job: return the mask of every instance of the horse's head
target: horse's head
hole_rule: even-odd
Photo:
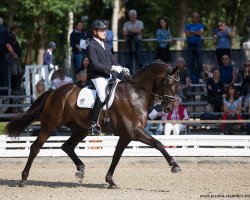
[[[178,88],[180,78],[179,80],[178,66],[174,68],[170,68],[165,72],[164,76],[159,83],[158,88],[159,88],[158,91],[159,96],[162,98],[162,102],[164,106],[164,109],[168,111],[173,107],[173,103],[175,98],[176,89]]]

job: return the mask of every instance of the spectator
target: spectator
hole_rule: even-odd
[[[79,74],[80,71],[84,71],[87,72],[89,65],[89,58],[88,57],[84,57],[81,63],[81,67],[78,69],[77,73]]]
[[[78,81],[76,83],[77,86],[81,88],[84,88],[86,86],[87,80],[87,75],[86,71],[82,70],[83,71],[79,71],[78,76]]]
[[[43,80],[39,80],[36,85],[35,98],[35,99],[39,98],[42,94],[46,92],[45,85]]]
[[[79,21],[78,21],[75,26],[75,28],[73,31],[70,35],[70,46],[72,47],[73,59],[73,69],[75,73],[76,73],[79,68],[80,68],[82,59],[86,56],[86,47],[89,43],[90,39],[90,37],[89,33],[85,32],[83,22]]]
[[[8,81],[6,76],[7,72],[7,68],[5,66],[5,55],[6,53],[5,42],[8,32],[7,28],[6,27],[3,23],[3,20],[0,16],[0,85],[1,87],[6,86],[8,85]],[[1,91],[0,90],[0,94],[5,94],[5,92]]]
[[[204,31],[204,26],[201,22],[200,24],[199,21],[200,17],[198,13],[194,12],[192,15],[192,23],[186,25],[185,29],[185,33],[187,38],[187,47],[186,51],[187,55],[186,54],[187,61],[187,65],[190,71],[191,75],[191,79],[193,83],[198,83],[202,70],[202,39],[201,37]]]
[[[113,54],[113,37],[114,39],[113,31],[109,29],[109,22],[108,20],[104,20],[104,24],[105,24],[107,28],[106,31],[106,37],[104,42],[105,42],[110,49]]]
[[[156,51],[156,59],[160,59],[165,62],[168,63],[172,62],[171,61],[171,56],[169,48],[170,48],[170,44],[172,41],[172,37],[170,29],[165,19],[161,18],[159,21],[160,25],[160,27],[156,32],[156,36],[158,44]]]
[[[167,120],[185,120],[189,119],[189,118],[186,107],[180,105],[179,103],[182,101],[180,97],[178,96],[176,96],[174,102],[174,106],[173,110],[168,113],[167,116]],[[164,134],[166,135],[170,135],[171,131],[173,131],[173,135],[179,135],[180,132],[184,130],[186,130],[186,126],[187,125],[174,122],[170,122],[172,123],[166,123],[164,129]]]
[[[249,60],[245,62],[243,70],[242,75],[243,80],[241,86],[241,93],[243,104],[243,110],[246,111],[247,111],[248,103],[250,96],[250,60]]]
[[[217,25],[217,27],[214,32],[214,42],[216,42],[216,55],[218,62],[218,63],[220,67],[223,63],[222,62],[222,56],[224,55],[228,55],[230,58],[230,52],[231,44],[230,40],[233,38],[233,34],[231,28],[227,27],[224,21],[219,21]]]
[[[131,10],[130,9],[129,14],[130,21],[124,23],[123,28],[123,35],[124,35],[126,39],[127,49],[127,55],[128,57],[127,62],[127,66],[130,70],[131,73],[132,71],[132,66],[133,56],[135,56],[137,64],[137,68],[139,69],[142,68],[143,64],[142,59],[142,46],[141,42],[142,38],[142,33],[144,26],[142,21],[137,20],[137,14],[136,10]]]
[[[207,83],[207,99],[208,103],[210,103],[213,107],[213,111],[216,112],[222,112],[222,104],[223,106],[222,100],[222,96],[224,92],[224,86],[223,82],[220,77],[220,73],[219,68],[213,68],[212,73],[213,73],[213,77],[212,78],[208,78]]]
[[[235,84],[229,84],[226,91],[226,95],[224,99],[223,100],[223,105],[224,111],[222,117],[223,121],[224,120],[230,119],[228,120],[237,119],[242,119],[241,116],[242,104],[241,97],[238,96],[236,88],[234,85]],[[230,123],[228,124],[223,124],[222,127],[225,135],[233,135],[233,128],[234,124]]]
[[[230,64],[230,59],[228,55],[226,55],[226,54],[222,56],[222,63],[223,63],[220,67],[220,75],[223,82],[225,89],[229,84],[233,84],[235,82],[236,78],[236,70],[234,66],[232,66],[231,62]]]
[[[153,104],[150,109],[149,111],[148,120],[161,120],[164,113],[164,108],[161,103],[161,100],[157,97],[155,97]],[[163,128],[161,123],[157,123],[156,126],[157,127],[155,135],[160,135],[162,131],[162,127]],[[153,125],[153,123],[148,123],[145,129],[148,134],[153,135],[152,131],[151,130],[151,129]]]
[[[191,81],[190,77],[190,73],[188,69],[188,68],[185,67],[185,59],[183,57],[179,57],[176,61],[176,66],[180,67],[179,68],[180,83],[178,88],[177,89],[177,95],[180,96],[183,101],[187,101],[190,100],[190,96],[189,94],[191,90],[190,89],[190,85]]]
[[[5,43],[7,52],[6,54],[6,58],[7,66],[9,70],[10,77],[11,83],[11,88],[12,92],[10,92],[14,95],[18,95],[22,93],[20,91],[21,89],[21,79],[23,74],[22,69],[20,64],[21,62],[21,48],[19,43],[17,39],[17,36],[19,32],[19,26],[17,25],[13,25],[10,27],[10,31],[8,34],[6,38],[6,42]]]
[[[60,87],[69,83],[73,83],[73,82],[72,78],[71,78],[67,76],[65,76],[65,70],[63,68],[59,68],[57,72],[58,76],[58,78],[56,78],[53,80],[52,81],[52,88],[55,89],[59,88]]]
[[[244,54],[246,60],[250,60],[250,17],[249,15],[246,19],[245,23],[244,21],[243,30],[243,37],[241,43],[241,44]]]
[[[56,78],[54,76],[56,75],[52,75],[56,69],[57,70],[58,70],[58,66],[55,65],[55,61],[54,59],[53,52],[56,48],[56,43],[54,42],[49,42],[48,44],[48,48],[46,50],[43,55],[43,64],[48,66],[48,69],[50,73],[49,74],[49,80]],[[43,78],[45,78],[44,76]],[[45,73],[44,74],[45,76]]]

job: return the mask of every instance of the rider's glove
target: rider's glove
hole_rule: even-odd
[[[112,65],[111,71],[115,71],[119,73],[121,73],[123,69],[121,66],[116,65]]]
[[[130,74],[130,70],[128,68],[124,67],[123,68],[123,72],[126,74]]]

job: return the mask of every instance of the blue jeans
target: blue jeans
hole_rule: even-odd
[[[135,44],[135,51],[131,51],[128,46],[128,42],[127,44],[127,48],[128,48],[127,53],[127,57],[126,68],[127,66],[130,70],[130,72],[134,73],[139,69],[143,67],[142,54],[142,47],[141,42],[139,39]],[[134,72],[133,70],[133,62],[134,56],[137,64],[137,66]]]
[[[151,130],[152,125],[153,127],[153,123],[148,123],[145,129],[145,130],[149,135],[153,135],[152,131]],[[161,123],[158,123],[156,124],[157,128],[155,134],[156,135],[160,135],[163,128],[163,127]]]
[[[85,57],[86,53],[84,50],[83,52],[79,53],[73,53],[73,69],[75,73],[76,73],[79,68],[81,67],[82,59]]]
[[[198,81],[201,76],[202,70],[203,72],[202,59],[202,45],[200,44],[196,44],[198,45],[188,45],[186,51],[186,59],[188,68],[190,72],[192,83],[198,83]]]

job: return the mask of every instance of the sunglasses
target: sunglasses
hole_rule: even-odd
[[[216,26],[221,27],[223,26],[223,24],[219,24]]]
[[[222,60],[228,60],[228,58],[222,58]]]
[[[250,66],[250,64],[244,64],[244,66]]]

